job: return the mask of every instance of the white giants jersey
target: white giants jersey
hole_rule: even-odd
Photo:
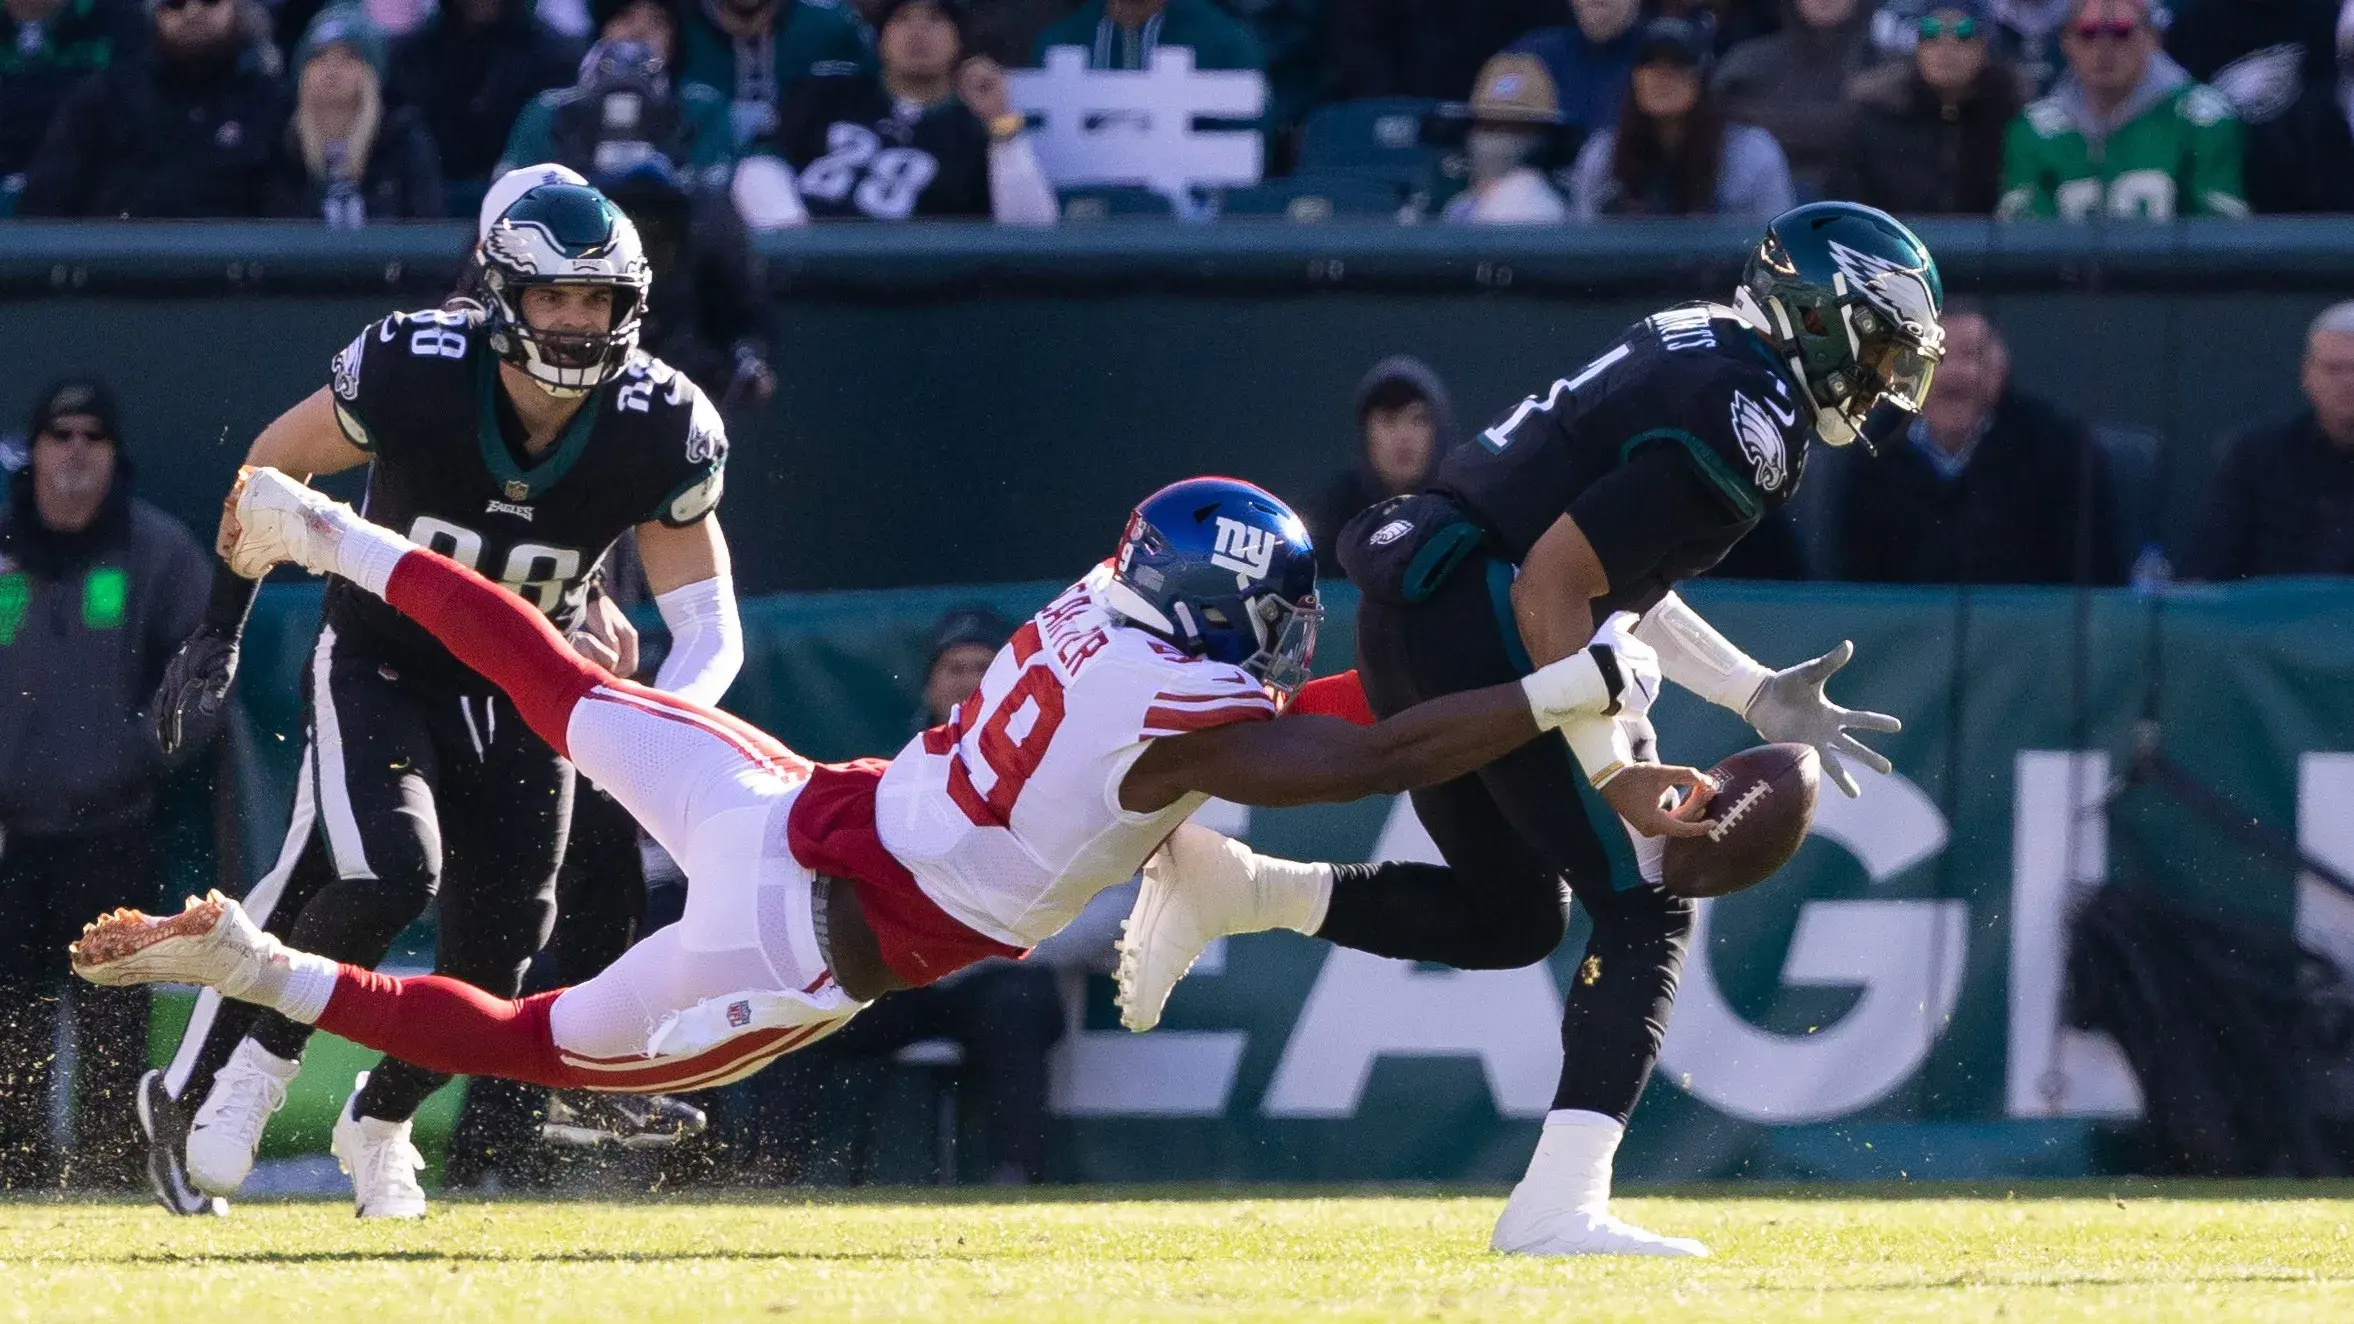
[[[1119,805],[1121,781],[1152,739],[1277,715],[1262,684],[1237,666],[1189,658],[1155,636],[1117,620],[1098,595],[1110,572],[1101,566],[1020,627],[949,723],[918,735],[894,760],[876,790],[876,818],[881,841],[945,913],[990,938],[1027,948],[1066,926],[1096,893],[1133,877],[1150,853],[1208,797],[1194,792],[1156,813],[1131,813]]]

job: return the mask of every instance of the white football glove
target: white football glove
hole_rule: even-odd
[[[1876,712],[1848,710],[1828,700],[1823,689],[1828,679],[1852,659],[1853,642],[1844,640],[1838,647],[1817,658],[1770,674],[1748,705],[1745,718],[1767,741],[1803,743],[1817,748],[1823,770],[1847,797],[1856,798],[1861,790],[1838,756],[1846,755],[1880,774],[1892,772],[1892,763],[1847,733],[1850,729],[1892,733],[1902,729],[1898,718]]]

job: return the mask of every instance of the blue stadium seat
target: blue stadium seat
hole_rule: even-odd
[[[1310,224],[1341,217],[1397,219],[1408,204],[1398,184],[1375,176],[1336,172],[1299,174],[1225,192],[1220,215],[1227,217],[1272,217]]]
[[[1063,189],[1057,192],[1062,217],[1067,223],[1138,217],[1169,218],[1175,214],[1171,199],[1162,194],[1141,186],[1105,186]]]
[[[1372,98],[1326,104],[1313,111],[1303,126],[1297,170],[1305,174],[1343,173],[1386,180],[1401,190],[1424,212],[1460,185],[1449,186],[1448,152],[1423,142],[1423,120],[1438,107],[1438,102],[1419,98]]]

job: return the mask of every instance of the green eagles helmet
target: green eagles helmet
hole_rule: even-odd
[[[1943,356],[1942,283],[1936,263],[1917,234],[1886,213],[1860,204],[1834,201],[1802,205],[1775,218],[1747,263],[1735,306],[1784,358],[1805,386],[1815,407],[1817,435],[1833,446],[1861,440],[1871,452],[1909,426],[1927,397],[1935,365]]]
[[[586,394],[619,373],[636,347],[652,275],[637,231],[626,215],[594,188],[568,183],[544,183],[526,190],[490,223],[478,248],[489,344],[501,358],[527,374],[555,396]],[[615,290],[611,326],[600,332],[551,331],[533,327],[522,314],[523,291],[537,284],[605,285]]]

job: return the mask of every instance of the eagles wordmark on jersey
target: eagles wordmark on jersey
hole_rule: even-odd
[[[616,375],[594,390],[552,448],[536,458],[525,453],[523,427],[506,397],[480,315],[469,310],[397,313],[360,332],[334,359],[331,384],[337,421],[347,439],[372,457],[365,504],[369,517],[500,582],[567,630],[579,622],[588,574],[623,531],[651,520],[682,527],[708,516],[720,499],[728,443],[716,408],[688,378],[640,351]],[[436,670],[458,666],[430,636],[377,599],[337,580],[330,583],[326,618],[343,638],[365,638]]]

